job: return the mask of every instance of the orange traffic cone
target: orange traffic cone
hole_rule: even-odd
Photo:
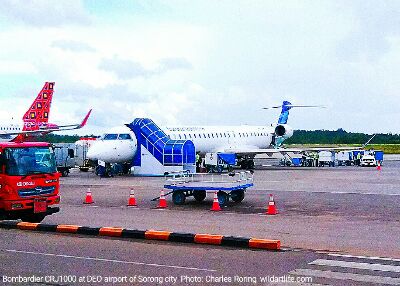
[[[159,201],[159,206],[158,204],[157,208],[167,208],[167,204],[164,193],[164,190],[161,190]]]
[[[130,192],[130,193],[127,206],[133,207],[137,207],[136,200],[134,194],[134,192],[133,187]]]
[[[221,208],[219,203],[218,198],[217,192],[215,192],[214,195],[213,202],[212,206],[211,211],[221,211]]]
[[[88,188],[88,191],[87,191],[85,199],[84,204],[90,204],[94,203],[92,196],[92,194],[90,188]]]
[[[378,171],[381,171],[381,165],[380,161],[378,161],[377,168]]]
[[[272,194],[271,193],[269,199],[268,208],[266,214],[269,215],[276,215],[278,213],[276,207],[274,199]]]

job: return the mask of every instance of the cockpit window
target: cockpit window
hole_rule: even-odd
[[[117,140],[118,136],[118,134],[105,134],[104,138],[102,139],[105,140]]]
[[[130,134],[119,134],[118,139],[121,140],[131,140],[131,138]]]

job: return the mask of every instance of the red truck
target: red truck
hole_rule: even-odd
[[[59,191],[59,179],[60,175],[57,171],[53,148],[50,143],[40,142],[0,142],[0,219],[18,219],[29,222],[40,222],[48,215],[55,213],[59,211],[58,205],[60,200]]]

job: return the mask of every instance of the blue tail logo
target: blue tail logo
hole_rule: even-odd
[[[288,101],[283,101],[281,114],[280,114],[278,122],[278,124],[287,124],[289,115],[289,110],[292,108],[292,104]]]

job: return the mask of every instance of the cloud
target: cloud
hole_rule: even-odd
[[[120,79],[127,79],[139,77],[143,77],[149,75],[149,71],[146,70],[140,63],[129,60],[124,60],[115,56],[111,59],[102,59],[101,63],[99,64],[99,68],[107,71],[115,73]]]
[[[55,27],[68,24],[87,25],[91,22],[89,16],[85,11],[82,2],[79,0],[60,0],[56,1],[48,0],[32,0],[28,1],[22,0],[5,0],[1,2],[1,6],[0,13],[10,20],[31,26],[38,27]]]
[[[111,59],[102,59],[99,68],[107,71],[115,73],[119,78],[124,80],[136,78],[141,77],[148,77],[157,75],[161,75],[167,72],[174,70],[189,70],[193,68],[192,64],[184,58],[163,58],[157,62],[158,68],[148,69],[144,68],[140,63],[130,60],[125,59],[121,59],[115,56]]]
[[[52,42],[51,46],[57,48],[68,51],[77,52],[94,52],[97,50],[95,49],[86,43],[78,41],[70,40],[57,40]]]
[[[338,56],[343,60],[355,62],[355,61],[370,60],[374,61],[379,59],[385,54],[390,51],[390,39],[395,36],[400,36],[400,19],[398,16],[400,9],[400,1],[385,0],[381,2],[381,5],[376,5],[376,1],[368,0],[357,1],[352,1],[352,5],[349,5],[350,14],[353,18],[353,23],[347,36],[338,44],[337,51]],[[345,5],[349,2],[345,1],[341,3]]]
[[[189,70],[193,68],[192,64],[186,59],[184,58],[164,58],[159,61],[160,69],[160,71],[167,71],[179,69],[187,69]]]

